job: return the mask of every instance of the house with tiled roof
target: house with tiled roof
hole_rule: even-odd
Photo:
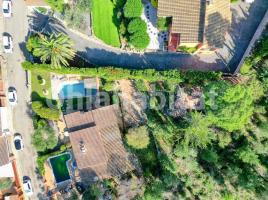
[[[133,170],[128,157],[129,156],[123,145],[119,126],[121,122],[118,117],[118,107],[113,105],[112,105],[85,112],[81,111],[75,112],[64,115],[64,118],[69,135],[73,153],[82,180],[89,182],[112,177],[119,177],[129,171]]]
[[[14,177],[14,174],[11,159],[11,152],[9,144],[7,138],[4,136],[0,136],[0,177]]]
[[[218,48],[222,47],[224,40],[225,34],[231,22],[230,0],[163,0],[158,0],[158,17],[172,17],[170,28],[170,37],[168,47],[169,51],[176,51],[177,46],[187,46],[192,47],[197,46],[212,50]]]

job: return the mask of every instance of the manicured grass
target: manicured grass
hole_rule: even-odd
[[[93,18],[93,30],[96,37],[97,37],[107,44],[116,47],[120,47],[120,44],[118,30],[116,25],[117,21],[116,16],[114,16],[114,5],[111,0],[93,0],[92,12]]]
[[[50,73],[40,72],[33,70],[31,72],[31,78],[32,96],[32,101],[40,100],[40,98],[52,99],[51,98],[51,88]],[[48,95],[44,95],[43,91],[44,89],[48,90],[49,94]],[[44,79],[45,80],[45,84],[43,85],[40,84],[40,79]]]

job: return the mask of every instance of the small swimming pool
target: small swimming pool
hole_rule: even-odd
[[[56,182],[57,183],[59,183],[70,179],[70,176],[68,168],[67,163],[71,158],[71,155],[69,153],[65,153],[54,157],[49,158],[49,161],[51,165]]]
[[[71,83],[65,84],[63,85],[61,91],[60,89],[59,95],[60,99],[64,99],[81,98],[86,97],[90,95],[96,95],[97,91],[96,89],[86,89],[84,85],[84,82],[81,82],[77,83]]]

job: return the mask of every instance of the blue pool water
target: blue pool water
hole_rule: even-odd
[[[63,86],[59,94],[60,98],[63,99],[79,98],[86,97],[92,95],[96,95],[97,91],[96,89],[85,89],[84,84],[82,81],[81,83],[67,84]]]

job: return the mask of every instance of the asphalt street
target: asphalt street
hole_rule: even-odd
[[[24,144],[24,149],[20,152],[13,151],[15,155],[17,162],[20,178],[22,179],[23,176],[30,176],[34,194],[28,199],[38,200],[36,199],[42,199],[43,190],[43,185],[42,181],[36,172],[36,157],[37,153],[31,144],[31,136],[33,132],[33,128],[32,121],[30,114],[29,106],[30,98],[30,88],[26,88],[26,72],[22,69],[21,64],[25,59],[23,46],[28,30],[27,12],[27,8],[23,0],[17,0],[13,2],[13,14],[12,18],[4,18],[1,16],[0,26],[1,27],[1,32],[6,32],[10,34],[13,38],[14,52],[11,54],[3,54],[7,62],[6,66],[3,66],[3,70],[6,75],[4,78],[6,82],[6,87],[12,86],[16,88],[17,92],[18,100],[18,104],[12,108],[9,104],[9,108],[13,121],[12,119],[13,124],[12,133],[20,133],[22,136]]]

